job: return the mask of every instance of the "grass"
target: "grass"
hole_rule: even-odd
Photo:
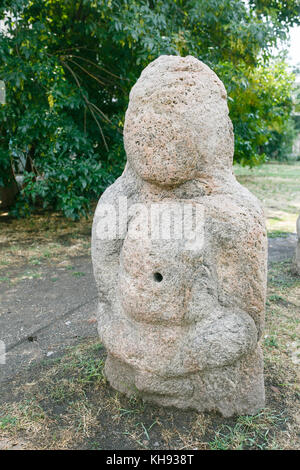
[[[75,257],[82,256],[90,257],[90,241],[92,217],[84,218],[77,222],[67,220],[57,213],[42,213],[33,215],[28,219],[9,219],[3,210],[0,214],[0,284],[7,283],[13,284],[26,279],[42,278],[44,274],[44,267],[57,266],[72,270],[71,260]],[[85,276],[84,272],[76,271],[71,274],[75,277]],[[55,283],[58,279],[54,278],[50,280]]]
[[[61,214],[43,212],[33,215],[27,219],[12,219],[8,217],[6,213],[2,211],[0,215],[0,276],[2,271],[6,271],[13,266],[27,265],[38,266],[45,263],[53,265],[64,261],[66,262],[75,256],[90,254],[90,237],[92,218],[92,214],[88,219],[83,218],[78,222],[70,221],[63,218]]]
[[[167,449],[200,450],[231,449],[235,450],[256,449],[299,449],[300,401],[300,278],[295,276],[289,262],[272,263],[269,270],[265,330],[262,342],[265,362],[266,408],[254,416],[243,416],[226,419],[215,413],[202,413],[161,408],[144,403],[136,397],[129,399],[112,390],[104,376],[105,351],[96,339],[87,340],[65,351],[61,357],[51,357],[23,372],[20,378],[0,390],[0,443],[9,448],[18,445],[24,449]],[[45,264],[62,265],[75,277],[84,275],[72,265],[72,257],[76,255],[89,255],[91,218],[77,223],[65,221],[59,214],[40,214],[29,220],[1,222],[0,249],[0,280],[7,283],[10,279],[10,270],[17,269],[19,278],[23,276],[33,279],[34,268],[38,270]],[[289,232],[294,232],[296,218],[300,211],[300,163],[291,164],[272,164],[252,170],[235,167],[237,178],[262,200],[266,211],[269,237],[286,237]]]
[[[240,416],[232,427],[225,424],[221,426],[215,434],[214,440],[209,443],[210,450],[241,450],[254,447],[256,449],[262,450],[269,449],[274,450],[279,448],[274,437],[269,438],[270,429],[273,427],[279,427],[285,424],[286,420],[287,419],[280,414],[276,414],[267,408],[254,416]]]
[[[244,168],[238,165],[234,165],[234,171],[240,183],[244,185],[260,199],[265,209],[267,220],[267,230],[270,237],[282,236],[288,232],[296,232],[296,220],[300,213],[300,162],[282,163],[277,163],[271,162],[254,169]]]

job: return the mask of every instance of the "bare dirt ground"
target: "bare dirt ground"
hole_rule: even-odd
[[[91,218],[76,223],[68,222],[58,214],[38,214],[26,220],[10,220],[4,212],[0,216],[0,337],[7,345],[6,365],[0,365],[0,449],[247,449],[298,449],[300,445],[299,431],[300,427],[300,375],[299,368],[300,278],[293,273],[292,261],[295,247],[294,221],[300,212],[299,185],[293,184],[300,181],[300,164],[295,165],[271,165],[254,171],[237,168],[240,181],[261,198],[266,208],[269,237],[269,271],[266,322],[263,344],[265,360],[266,408],[256,415],[225,419],[217,414],[159,408],[142,402],[138,397],[127,399],[111,389],[103,375],[105,351],[97,338],[95,318],[96,294],[89,254]],[[278,177],[282,194],[278,201]]]

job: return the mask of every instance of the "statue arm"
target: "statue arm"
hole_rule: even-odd
[[[94,274],[99,295],[100,304],[103,303],[109,306],[112,303],[117,287],[119,271],[120,254],[127,228],[127,221],[126,214],[122,213],[122,207],[119,206],[127,198],[119,178],[115,183],[104,192],[98,203],[94,216],[92,232],[92,258]],[[120,217],[123,218],[120,222]]]

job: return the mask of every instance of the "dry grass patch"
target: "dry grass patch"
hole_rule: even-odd
[[[38,266],[43,263],[56,263],[67,260],[71,257],[81,255],[89,255],[90,251],[90,239],[92,220],[92,215],[87,218],[83,218],[79,221],[72,221],[65,219],[60,213],[42,213],[33,215],[25,219],[11,219],[6,216],[4,212],[0,213],[0,276],[8,269],[13,266],[18,266],[25,264],[32,266]]]

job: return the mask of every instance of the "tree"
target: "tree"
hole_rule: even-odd
[[[239,89],[234,89],[231,95],[235,103],[231,107],[231,116],[235,125],[236,139],[235,143],[236,149],[236,158],[241,164],[253,166],[262,162],[268,157],[283,159],[292,140],[290,136],[291,120],[290,115],[293,108],[292,96],[295,76],[288,71],[286,64],[280,60],[276,60],[265,66],[258,66],[248,72],[247,83],[242,94]]]
[[[122,141],[122,128],[129,91],[144,67],[160,54],[193,54],[213,68],[224,82],[229,93],[229,103],[236,136],[236,161],[252,165],[260,162],[278,111],[283,121],[290,112],[290,104],[286,91],[282,99],[277,92],[276,113],[273,109],[272,97],[274,90],[264,78],[265,73],[272,74],[281,80],[280,90],[289,90],[291,78],[285,70],[283,78],[269,66],[270,51],[279,38],[284,38],[290,26],[299,21],[298,1],[266,0],[245,2],[241,0],[139,0],[4,0],[0,9],[0,19],[5,19],[6,31],[0,34],[0,78],[6,81],[8,104],[0,106],[0,185],[7,185],[13,177],[17,166],[24,168],[24,183],[15,212],[28,213],[37,201],[42,201],[44,206],[62,210],[69,217],[75,218],[88,210],[90,202],[121,172],[125,159]]]

